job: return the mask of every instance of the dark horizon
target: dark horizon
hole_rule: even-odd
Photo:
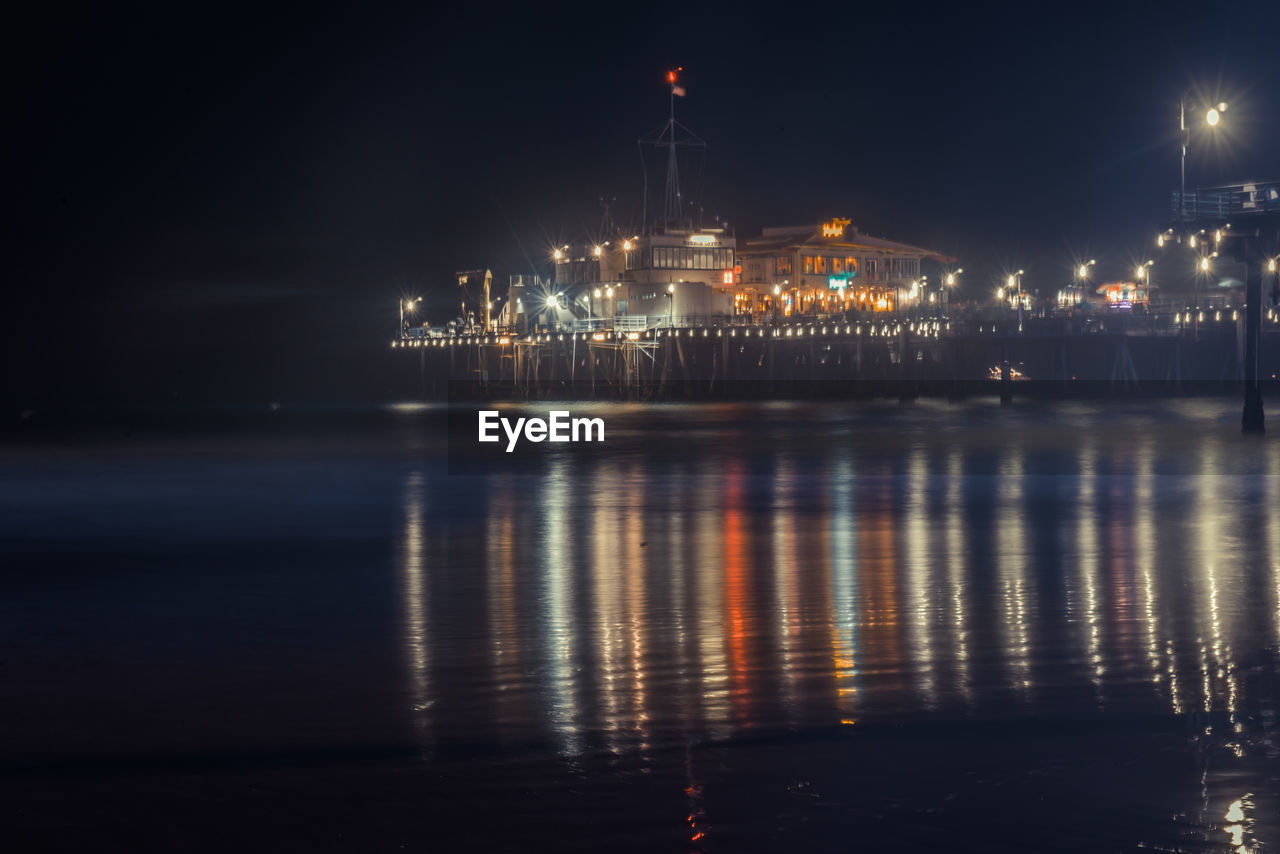
[[[703,208],[749,238],[763,227],[850,216],[862,231],[936,249],[961,261],[967,297],[984,296],[1006,269],[1025,268],[1028,289],[1064,285],[1076,258],[1098,258],[1098,280],[1123,277],[1164,222],[1178,178],[1177,109],[1182,91],[1231,104],[1221,129],[1191,136],[1187,187],[1276,176],[1280,120],[1280,67],[1272,60],[1280,10],[1259,2],[1220,12],[1152,4],[1067,11],[831,12],[820,29],[807,16],[689,11],[660,26],[636,13],[347,12],[336,10],[210,15],[150,11],[53,13],[24,30],[9,75],[18,110],[8,157],[18,168],[15,227],[17,311],[9,328],[10,410],[69,399],[253,400],[404,395],[387,347],[400,294],[424,294],[429,318],[442,318],[455,299],[454,271],[489,266],[503,285],[509,273],[543,271],[551,244],[592,234],[601,220],[600,197],[616,197],[615,220],[638,226],[641,174],[636,140],[666,119],[665,69],[684,66],[677,116],[709,142]]]

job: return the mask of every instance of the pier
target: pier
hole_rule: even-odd
[[[957,398],[998,393],[1006,402],[1015,394],[1089,395],[1162,393],[1189,394],[1240,387],[1245,378],[1244,313],[1236,308],[1154,315],[1025,318],[1020,328],[1016,320],[950,319],[942,316],[806,319],[773,325],[680,320],[669,326],[645,326],[642,318],[619,318],[616,325],[596,320],[589,329],[542,330],[520,336],[502,332],[434,338],[407,338],[391,342],[393,348],[416,356],[424,397],[539,399],[582,398],[661,400],[805,396],[945,396]],[[1267,310],[1259,355],[1264,382],[1273,383],[1280,370],[1280,311]]]

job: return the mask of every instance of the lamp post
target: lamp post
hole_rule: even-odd
[[[503,298],[502,296],[498,296],[493,299],[489,304],[492,315],[492,309],[500,303]],[[501,317],[501,310],[499,307],[498,312],[498,316]],[[499,328],[496,324],[494,326],[495,330]]]
[[[1021,278],[1025,272],[1020,268],[1017,272],[1008,276],[1007,283],[1008,288],[1012,290],[1016,287],[1018,327],[1018,332],[1021,333],[1023,328],[1023,305],[1021,283]]]
[[[558,311],[560,307],[559,295],[553,293],[546,296],[546,308],[549,318],[547,325],[548,329],[554,329],[553,323],[558,326],[559,318]]]
[[[1267,261],[1267,271],[1272,274],[1273,283],[1271,294],[1273,308],[1280,308],[1280,275],[1277,275],[1278,267],[1278,259],[1274,257]]]
[[[776,327],[778,323],[778,304],[780,299],[781,289],[780,285],[775,284],[772,291],[773,295],[772,305],[773,313],[773,322]]]
[[[1096,265],[1096,259],[1090,259],[1088,262],[1082,263],[1075,269],[1075,276],[1079,283],[1078,287],[1083,291],[1087,288],[1087,282],[1090,271],[1090,267]]]
[[[1137,266],[1136,271],[1136,279],[1143,284],[1147,299],[1147,304],[1149,307],[1150,301],[1151,280],[1150,269],[1154,264],[1154,260],[1146,260]]]
[[[959,268],[953,271],[948,271],[944,276],[943,280],[946,286],[946,309],[948,314],[950,314],[952,305],[952,297],[956,283],[956,277],[964,273],[963,268]]]
[[[415,299],[399,301],[400,311],[400,336],[402,339],[407,337],[407,329],[405,317],[406,310],[411,313],[415,310],[416,304],[422,300],[422,296]]]
[[[1201,278],[1212,277],[1212,258],[1218,254],[1214,252],[1209,254],[1202,255],[1196,265],[1197,274],[1195,280],[1194,308],[1193,331],[1193,337],[1198,341],[1198,325],[1201,312],[1201,308],[1198,304],[1198,295]]]
[[[669,283],[667,289],[666,296],[669,301],[669,328],[673,327],[674,298],[675,284],[673,283]]]
[[[1193,92],[1189,89],[1183,95],[1180,102],[1181,169],[1181,176],[1179,203],[1179,220],[1186,220],[1186,212],[1185,163],[1190,134],[1186,122],[1187,97]],[[1228,103],[1220,102],[1215,106],[1209,106],[1204,113],[1204,121],[1211,128],[1218,126],[1221,120],[1221,115],[1228,109]]]

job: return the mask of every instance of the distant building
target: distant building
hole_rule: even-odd
[[[1146,285],[1129,281],[1101,283],[1096,292],[1103,297],[1107,306],[1114,309],[1130,309],[1136,307],[1146,307],[1149,303],[1149,291]]]
[[[890,311],[939,301],[941,284],[922,282],[921,262],[926,259],[944,260],[936,251],[859,233],[849,219],[835,219],[816,225],[764,229],[760,237],[748,239],[737,253],[742,276],[735,284],[735,308],[740,315],[775,311],[781,316],[839,312],[849,310]]]
[[[676,228],[656,227],[639,236],[614,238],[599,244],[565,245],[554,250],[555,275],[553,283],[565,302],[586,318],[628,317],[635,321],[642,318],[645,326],[658,326],[701,318],[729,317],[733,312],[733,289],[736,282],[736,241],[730,228],[721,226]]]

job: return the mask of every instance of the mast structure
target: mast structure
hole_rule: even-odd
[[[676,125],[674,115],[674,99],[677,86],[676,81],[676,72],[668,72],[668,80],[672,86],[669,98],[669,117],[667,125],[670,135],[668,146],[668,160],[664,202],[664,219],[669,222],[679,220],[682,212],[676,152]]]
[[[684,97],[686,91],[678,83],[678,73],[684,69],[679,67],[667,73],[667,81],[669,85],[669,116],[667,122],[657,131],[638,140],[645,182],[644,195],[644,212],[645,226],[649,226],[647,208],[649,183],[647,169],[645,165],[644,148],[649,145],[659,149],[666,148],[667,162],[661,225],[677,225],[684,221],[684,202],[680,188],[678,146],[706,149],[706,142],[675,119],[674,110],[675,97]]]

